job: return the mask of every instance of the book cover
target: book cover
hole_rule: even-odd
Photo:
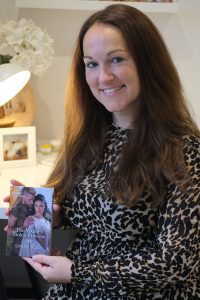
[[[9,205],[10,213],[8,217],[8,224],[6,248],[6,255],[10,255],[26,257],[31,257],[34,255],[39,254],[50,255],[52,232],[52,216],[53,194],[54,188],[39,187],[11,186],[10,189],[10,203]]]

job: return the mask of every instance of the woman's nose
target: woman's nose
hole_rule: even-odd
[[[103,83],[108,81],[112,80],[114,76],[110,68],[104,66],[100,68],[99,73],[99,82]]]

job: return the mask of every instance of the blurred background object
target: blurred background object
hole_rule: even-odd
[[[21,18],[19,21],[11,20],[0,21],[0,67],[6,65],[4,70],[0,73],[4,75],[3,80],[5,79],[4,73],[6,68],[9,68],[9,65],[14,66],[18,66],[32,74],[41,77],[51,64],[53,58],[54,50],[52,45],[54,41],[52,39],[45,30],[35,25],[35,23],[30,19]],[[1,103],[0,116],[0,127],[20,127],[32,125],[35,117],[36,103],[33,91],[31,87],[30,81],[27,80],[26,84],[23,85],[23,90],[21,87],[17,92],[10,96],[9,102],[6,101]],[[16,78],[20,74],[17,74],[15,78],[16,79],[15,84],[10,81],[3,82],[3,85],[7,84],[7,88],[4,87],[4,92],[0,91],[0,96],[1,98],[15,88],[19,83],[20,78]]]
[[[20,115],[19,115],[17,120],[17,115],[12,114],[12,100],[18,108],[18,112],[22,112],[26,110],[25,105],[24,103],[22,108],[19,101],[14,101],[15,97],[17,99],[16,95],[18,95],[22,89],[24,90],[28,89],[26,87],[31,75],[29,71],[23,69],[19,66],[11,63],[0,64],[0,127],[7,127],[18,126],[24,126],[19,123]],[[30,104],[32,107],[31,111],[33,115],[35,111],[34,106],[34,101],[30,101]],[[30,99],[27,98],[27,100],[33,99],[33,97],[29,97]],[[16,110],[15,108],[13,112]]]

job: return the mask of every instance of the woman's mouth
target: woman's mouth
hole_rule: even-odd
[[[111,88],[108,88],[100,89],[100,91],[108,95],[112,94],[121,89],[126,85],[122,85],[120,86],[115,87]]]

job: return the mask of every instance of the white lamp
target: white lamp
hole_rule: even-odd
[[[24,70],[20,67],[17,65],[11,63],[8,63],[0,65],[0,105],[3,105],[15,96],[26,84],[30,78],[30,73],[28,70]]]
[[[23,70],[20,66],[10,63],[0,64],[0,106],[4,105],[6,103],[21,91],[26,84],[29,80],[31,75],[30,71],[26,70]],[[14,118],[13,120],[11,119],[8,125],[8,122],[5,123],[5,126],[12,126],[15,122]],[[4,123],[0,126],[2,127],[3,126],[4,128]]]
[[[0,107],[6,103],[21,91],[28,81],[29,81],[31,74],[28,70],[23,70],[20,66],[10,63],[0,64]],[[14,118],[13,120],[11,119],[10,121],[5,123],[6,127],[11,125],[12,126],[15,122]],[[4,124],[3,122],[2,127]]]

